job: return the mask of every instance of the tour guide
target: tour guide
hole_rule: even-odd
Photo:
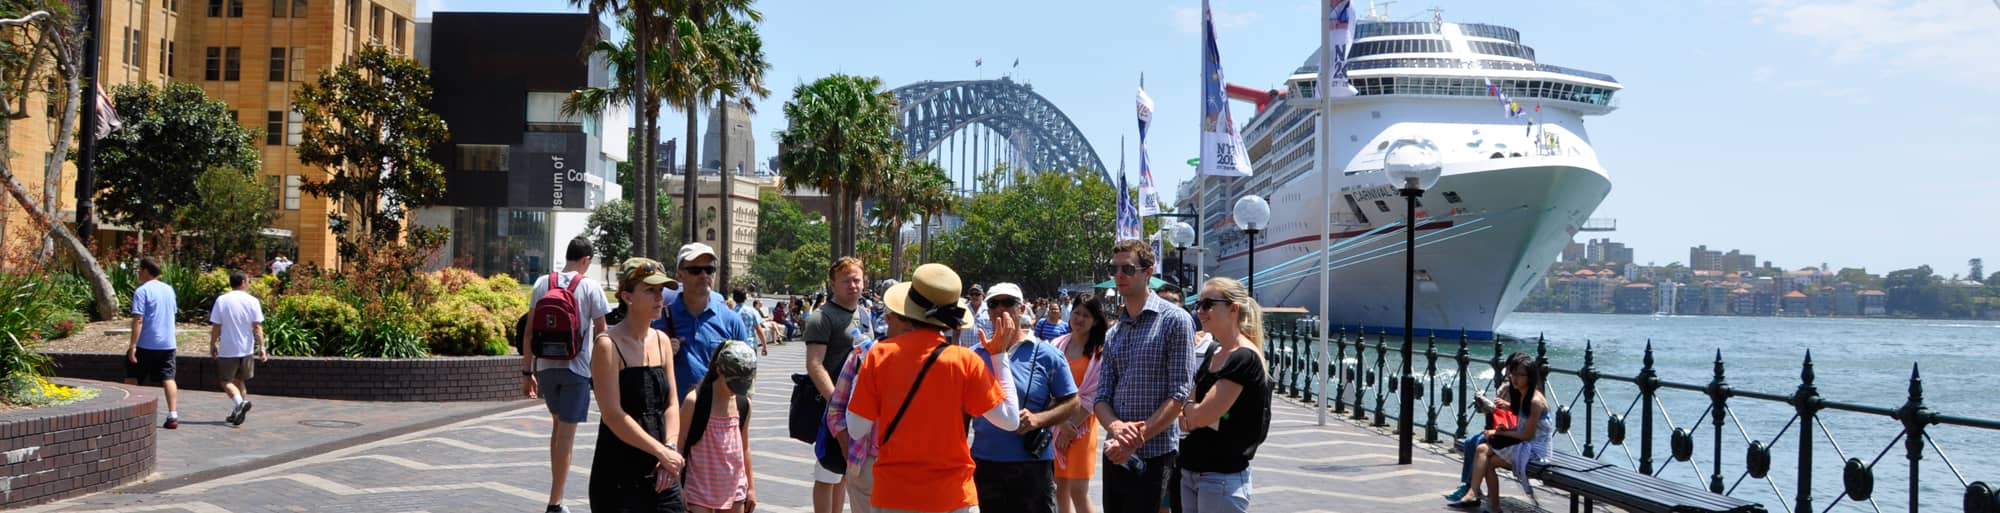
[[[873,468],[872,504],[883,509],[934,512],[968,511],[977,502],[974,469],[965,434],[965,415],[980,415],[1000,429],[1013,430],[1019,426],[1020,412],[1007,360],[994,358],[992,371],[973,351],[949,342],[944,332],[970,325],[967,308],[960,298],[961,280],[955,272],[942,264],[926,264],[915,269],[912,281],[893,285],[884,296],[892,337],[881,341],[862,359],[846,419],[853,437],[876,436],[880,451]],[[990,353],[1001,353],[1005,347],[987,347]],[[886,419],[878,436],[873,428]]]

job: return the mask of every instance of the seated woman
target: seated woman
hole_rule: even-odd
[[[1446,500],[1456,505],[1460,505],[1471,491],[1472,478],[1477,451],[1485,442],[1485,432],[1478,432],[1466,437],[1458,442],[1462,458],[1461,480],[1459,486],[1452,492],[1444,496]],[[1497,389],[1493,400],[1489,401],[1482,395],[1474,398],[1473,405],[1475,410],[1489,417],[1488,425],[1509,429],[1516,427],[1514,422],[1500,422],[1495,410],[1510,410],[1516,395],[1509,383],[1510,379],[1504,371],[1496,382]],[[1509,356],[1508,362],[1530,358],[1526,352],[1516,352]],[[1511,415],[1504,415],[1510,419],[1518,419]]]
[[[1467,506],[1477,505],[1482,512],[1500,511],[1499,500],[1500,485],[1497,470],[1504,467],[1512,471],[1526,494],[1533,495],[1528,479],[1527,466],[1529,462],[1546,458],[1550,449],[1550,442],[1554,429],[1551,411],[1541,390],[1545,372],[1539,364],[1527,357],[1510,361],[1507,370],[1509,386],[1519,392],[1511,410],[1520,420],[1515,430],[1489,430],[1484,433],[1485,443],[1478,448],[1475,464],[1475,483],[1486,484],[1480,499],[1468,502]]]

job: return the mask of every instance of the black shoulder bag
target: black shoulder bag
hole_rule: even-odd
[[[903,402],[883,433],[883,437],[877,447],[886,447],[887,443],[903,417],[925,377],[928,372],[933,366],[943,351],[952,344],[948,341],[938,345],[930,354],[921,368]]]

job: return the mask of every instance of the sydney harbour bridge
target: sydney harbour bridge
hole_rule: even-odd
[[[1109,173],[1095,149],[1066,114],[1028,85],[1005,77],[991,80],[925,81],[902,86],[893,91],[899,106],[897,136],[904,142],[910,158],[936,162],[950,174],[959,194],[980,193],[979,176],[1003,165],[1033,173],[1057,172],[1062,173],[1093,172],[1109,180]]]

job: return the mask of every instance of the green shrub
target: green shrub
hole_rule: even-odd
[[[486,279],[482,278],[475,272],[463,268],[448,267],[431,275],[435,280],[431,291],[441,296],[455,294],[469,287],[484,288],[489,286]]]
[[[274,303],[281,278],[274,274],[266,274],[252,280],[248,292],[262,303],[268,305]]]
[[[86,315],[80,311],[65,309],[61,309],[56,312],[46,321],[45,328],[41,330],[42,340],[54,340],[67,338],[82,331],[85,326],[89,321]]]
[[[51,280],[41,279],[41,274],[0,274],[0,376],[40,376],[47,367],[49,358],[38,352],[38,341],[52,318],[69,310],[52,292]]]
[[[421,358],[429,356],[424,338],[427,327],[424,320],[409,301],[407,296],[392,296],[382,302],[371,304],[361,314],[361,322],[358,328],[351,331],[351,337],[346,339],[338,350],[339,355],[358,358]],[[321,351],[331,351],[323,339]]]
[[[504,274],[497,274],[488,278],[486,282],[492,292],[503,294],[517,296],[525,296],[524,286],[510,275]]]
[[[212,270],[206,273],[200,273],[189,267],[171,264],[163,264],[160,280],[173,288],[177,302],[178,319],[183,320],[205,321],[216,298],[228,290],[228,271],[221,269]]]
[[[90,312],[94,310],[93,295],[88,279],[76,272],[70,271],[49,274],[51,299],[62,305],[66,308],[78,312]]]
[[[314,356],[318,355],[317,342],[313,333],[304,328],[286,312],[275,312],[267,317],[265,328],[269,354],[281,356]]]
[[[289,319],[296,327],[311,335],[315,354],[322,356],[336,356],[342,354],[341,348],[362,323],[362,316],[357,309],[335,298],[317,294],[299,294],[286,296],[280,299],[273,310],[275,316]]]
[[[424,315],[427,326],[425,337],[431,352],[435,354],[459,356],[506,354],[509,346],[507,337],[511,330],[512,318],[504,319],[487,308],[462,296],[458,296],[426,310]]]

